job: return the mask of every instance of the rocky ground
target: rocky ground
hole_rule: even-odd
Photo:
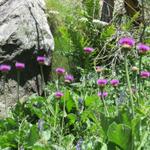
[[[16,102],[17,94],[16,89],[17,81],[16,70],[14,66],[15,62],[17,61],[25,63],[26,66],[24,70],[21,75],[20,84],[20,93],[21,97],[25,97],[30,95],[30,94],[35,92],[39,92],[38,89],[40,85],[40,70],[39,65],[36,60],[38,55],[43,55],[46,57],[45,64],[47,67],[44,68],[45,79],[48,80],[50,69],[49,69],[51,62],[51,53],[54,48],[54,44],[53,37],[51,33],[47,19],[46,12],[45,7],[46,9],[45,1],[43,0],[0,0],[0,64],[8,64],[12,66],[12,68],[8,75],[6,87],[7,101],[7,106],[12,106]],[[2,74],[0,72],[0,116],[3,116],[4,112],[4,98],[2,78]]]

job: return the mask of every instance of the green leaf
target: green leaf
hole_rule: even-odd
[[[147,142],[148,138],[149,132],[145,131],[147,132],[143,133],[143,134],[140,145],[138,146],[137,150],[141,150]]]
[[[75,114],[71,113],[67,115],[67,117],[69,120],[68,124],[70,125],[74,124],[77,118],[77,116]]]
[[[140,130],[141,118],[139,117],[132,120],[132,131],[133,133],[137,139],[138,140],[140,141]]]
[[[10,118],[6,118],[5,120],[1,119],[0,122],[0,134],[2,130],[3,133],[5,130],[9,130],[17,128],[17,123],[14,119]]]
[[[16,148],[17,144],[17,141],[16,143],[17,140],[16,141],[17,137],[18,133],[15,131],[9,131],[3,135],[0,136],[0,146],[3,148],[11,147],[12,148]]]
[[[106,135],[107,135],[107,131],[109,127],[109,125],[116,119],[108,117],[106,117],[102,112],[100,115],[100,121],[101,119],[100,125],[101,123],[102,128]]]
[[[127,126],[123,124],[116,124],[114,121],[109,127],[107,134],[109,141],[110,141],[114,143],[120,147],[125,150],[129,150],[131,149],[132,141],[132,133],[131,129]]]
[[[33,146],[39,139],[40,138],[39,133],[37,126],[33,125],[30,130],[30,133],[28,139],[28,144],[29,146]]]
[[[64,137],[62,141],[63,144],[66,149],[72,149],[73,145],[74,145],[73,142],[75,138],[73,135],[68,135]]]
[[[67,103],[66,104],[67,111],[69,112],[74,108],[76,107],[75,103],[72,97],[71,96],[69,91],[66,91],[63,99],[63,102]]]
[[[104,142],[101,148],[101,150],[107,150],[107,146]]]
[[[98,96],[89,96],[87,97],[86,97],[85,101],[85,105],[88,106],[92,105],[94,103],[98,100]]]
[[[47,150],[47,148],[46,148],[42,145],[36,145],[32,147],[32,150]]]

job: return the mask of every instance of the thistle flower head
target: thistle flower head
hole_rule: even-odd
[[[40,51],[44,51],[44,48],[40,47],[42,48],[39,48]]]
[[[141,71],[140,73],[140,77],[143,78],[149,78],[150,76],[150,72],[146,71]]]
[[[85,53],[90,53],[94,51],[95,50],[91,47],[85,47],[84,50]]]
[[[98,85],[102,87],[106,85],[108,81],[105,79],[98,79],[97,82]]]
[[[139,50],[139,54],[146,54],[150,49],[150,47],[144,44],[140,43],[137,45],[137,49]]]
[[[1,65],[0,66],[0,71],[4,73],[6,73],[10,71],[11,70],[11,66],[9,65],[3,64]]]
[[[65,69],[63,68],[56,68],[56,70],[55,70],[57,74],[59,74],[60,75],[65,73]]]
[[[103,71],[105,69],[101,66],[96,66],[96,72],[99,73]]]
[[[64,94],[62,92],[58,91],[55,93],[55,97],[58,99],[60,99]]]
[[[39,64],[44,64],[44,63],[46,59],[46,57],[44,56],[39,56],[38,55],[37,60]]]
[[[15,67],[17,68],[15,69],[21,70],[25,68],[25,64],[20,62],[16,62]]]
[[[119,41],[119,44],[124,48],[128,48],[126,49],[130,48],[129,49],[134,46],[135,42],[136,41],[132,38],[128,37],[123,37],[125,38],[121,38]]]
[[[134,65],[131,69],[132,71],[137,72],[139,71],[139,68],[135,66]]]
[[[69,74],[65,76],[65,82],[69,83],[73,82],[74,78],[72,75]]]
[[[98,92],[98,96],[101,97],[107,97],[108,95],[108,93],[106,92]]]
[[[115,87],[118,86],[119,82],[119,80],[115,79],[114,79],[110,81],[111,85]]]

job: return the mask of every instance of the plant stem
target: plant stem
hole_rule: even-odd
[[[139,74],[138,78],[139,86],[139,98],[141,95],[141,81],[140,74],[142,66],[142,56],[141,54],[139,61]]]
[[[106,113],[109,118],[109,113],[107,107],[105,103],[105,100],[103,94],[103,89],[101,89],[101,99]]]
[[[63,108],[63,112],[62,123],[62,125],[61,129],[62,127],[61,132],[61,138],[63,134],[64,122],[65,110],[65,104],[66,106],[65,102],[65,98],[64,100]]]
[[[118,115],[118,111],[119,113],[118,108],[117,99],[116,98],[118,98],[118,92],[117,88],[115,86],[114,88],[116,92],[116,95],[117,97],[114,99],[114,101],[116,108],[117,115]]]
[[[18,150],[21,150],[20,143],[21,145],[21,130],[24,122],[26,121],[27,117],[25,117],[21,122],[18,129]]]
[[[45,88],[44,90],[45,86],[45,83],[43,70],[43,66],[41,65],[40,64],[41,76],[41,80],[42,78],[41,83],[41,90],[44,94],[45,98],[46,97]]]
[[[55,110],[54,123],[54,130],[56,130],[57,117],[58,108],[57,110],[58,106],[58,102],[55,102]]]
[[[130,100],[131,104],[130,102],[131,105],[132,117],[134,117],[134,104],[133,106],[134,103],[132,93],[131,85],[129,76],[128,67],[127,57],[127,53],[125,53],[125,57],[124,62],[125,60],[125,66],[126,78],[129,92],[130,98]]]
[[[3,91],[4,95],[5,107],[5,115],[7,118],[7,106],[6,93],[5,89],[6,77],[6,73],[4,73],[3,76]]]
[[[139,102],[138,93],[138,75],[136,71],[135,76],[135,91],[137,102],[138,107],[139,106]]]
[[[20,78],[20,71],[17,71],[17,99],[19,103],[19,90]]]
[[[61,76],[59,74],[56,82],[58,82],[56,84],[56,88],[58,92],[60,85],[59,87],[60,81]]]

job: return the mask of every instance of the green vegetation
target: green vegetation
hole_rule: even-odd
[[[47,8],[48,20],[55,39],[55,49],[53,57],[53,80],[47,84],[45,88],[45,92],[46,96],[39,96],[35,94],[28,98],[27,102],[18,102],[15,107],[11,109],[10,116],[4,119],[0,119],[0,149],[5,150],[24,150],[113,150],[150,150],[150,63],[150,51],[149,47],[150,41],[149,37],[150,33],[150,26],[146,26],[142,40],[147,45],[138,45],[143,27],[142,22],[137,28],[133,24],[139,14],[137,14],[131,19],[124,15],[125,22],[118,23],[118,16],[114,17],[111,23],[105,24],[99,21],[99,0],[72,1],[66,0],[47,0]],[[71,74],[75,75],[70,78],[65,74]],[[61,67],[59,71],[54,69]],[[64,74],[63,68],[67,71]]]

